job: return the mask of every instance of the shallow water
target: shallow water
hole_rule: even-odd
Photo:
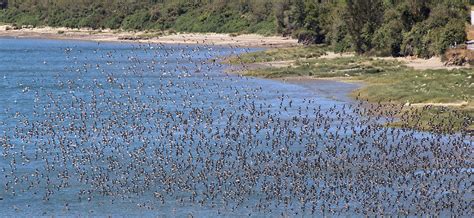
[[[389,140],[385,129],[375,130],[370,137],[362,136],[354,138],[339,127],[344,126],[360,131],[376,122],[346,109],[358,104],[346,95],[358,85],[325,80],[318,81],[288,82],[241,77],[224,73],[227,67],[212,59],[253,50],[209,46],[132,44],[2,38],[0,42],[0,123],[3,136],[3,155],[0,159],[1,178],[0,205],[1,215],[123,215],[146,216],[238,216],[249,215],[262,216],[291,215],[303,206],[296,200],[289,206],[268,211],[252,209],[264,196],[258,190],[277,178],[256,178],[256,182],[242,181],[249,172],[263,172],[268,165],[287,174],[283,179],[285,184],[303,180],[306,187],[319,187],[318,194],[328,195],[344,191],[330,183],[351,180],[352,176],[342,180],[333,174],[331,164],[344,164],[345,159],[356,153],[358,144],[364,144],[363,149],[382,149],[377,140],[387,141],[386,146],[405,144],[408,148],[416,144],[426,146],[435,140],[447,147],[457,136],[436,136],[426,133],[404,132]],[[187,184],[173,185],[167,191],[166,178],[176,182],[186,180],[188,175],[198,176],[200,170],[210,167],[208,179],[192,184],[199,186],[194,189],[208,194],[211,184],[217,183],[221,171],[230,172],[232,183],[224,183],[228,191],[238,192],[249,189],[249,195],[231,194],[229,206],[224,206],[222,194],[216,194],[216,199],[204,204],[177,201],[183,196],[188,197]],[[412,179],[410,172],[405,175],[379,172],[374,169],[374,175],[385,176],[400,189],[412,189],[422,183],[435,187],[439,182]],[[317,157],[327,160],[325,170],[304,173],[301,178],[291,177],[295,172],[302,173],[302,169],[291,169],[285,163],[295,164],[309,163]],[[329,198],[334,211],[346,204],[361,208],[361,200],[370,197],[365,196],[345,202],[337,198]],[[458,184],[460,192],[466,193],[468,181],[472,181],[472,170],[451,176],[465,181]],[[239,158],[268,153],[270,158],[259,163],[247,163]],[[188,156],[181,153],[209,158],[212,167],[197,159],[185,164]],[[388,195],[394,195],[393,186],[378,184],[378,188]],[[378,161],[352,157],[364,166]],[[165,203],[161,204],[155,196],[155,191],[164,194]],[[364,196],[363,188],[358,191],[349,191],[351,196]],[[385,204],[388,214],[397,213],[397,209]],[[315,157],[299,157],[300,151],[306,151]],[[307,130],[319,119],[327,122]],[[413,210],[408,201],[397,206]],[[357,166],[346,174],[360,175]],[[319,206],[328,203],[322,198],[313,202]],[[282,191],[285,196],[296,192],[291,188]],[[342,215],[360,214],[360,211],[344,211]],[[413,163],[422,159],[407,159],[404,164]],[[365,190],[374,186],[356,183],[355,186],[364,186]],[[398,158],[394,152],[382,158]],[[410,178],[409,182],[393,182],[402,178]],[[461,199],[463,207],[472,196]],[[104,196],[101,192],[104,187],[111,187]],[[314,151],[307,150],[311,144],[317,144]],[[246,199],[240,203],[233,202],[237,197]],[[225,164],[222,168],[216,167],[221,159]],[[274,206],[277,200],[271,199],[267,203]],[[156,177],[154,169],[163,168]],[[473,166],[469,160],[463,167]],[[311,215],[307,210],[298,214]],[[248,157],[252,162],[260,159]],[[88,179],[83,181],[80,173]],[[226,158],[220,155],[226,151]],[[90,191],[90,195],[80,193]],[[285,159],[285,154],[292,159]],[[190,170],[191,165],[197,168]]]
[[[0,86],[2,110],[0,120],[5,124],[5,128],[13,127],[16,123],[11,117],[13,113],[19,112],[26,116],[33,113],[35,102],[49,93],[56,95],[61,95],[68,91],[70,95],[88,97],[88,92],[94,90],[100,90],[100,86],[90,87],[94,80],[102,80],[104,72],[99,71],[128,71],[127,67],[135,64],[133,57],[151,63],[152,59],[157,58],[153,66],[161,72],[135,72],[116,73],[118,79],[124,78],[134,86],[138,85],[138,80],[146,83],[150,90],[170,82],[176,83],[174,87],[169,87],[166,101],[183,101],[179,92],[184,90],[195,95],[197,107],[210,107],[208,101],[212,101],[212,105],[218,105],[225,108],[226,101],[223,96],[228,94],[233,89],[239,90],[243,93],[264,87],[256,99],[267,104],[277,104],[277,98],[283,94],[292,98],[296,102],[308,99],[315,99],[322,105],[327,107],[344,102],[315,94],[319,89],[275,81],[250,78],[240,78],[234,75],[223,75],[223,66],[214,67],[202,73],[195,73],[182,67],[192,68],[194,63],[205,62],[212,58],[243,52],[244,49],[234,49],[219,47],[214,47],[196,52],[185,60],[180,55],[188,51],[177,51],[181,49],[187,50],[194,49],[194,46],[165,46],[155,45],[155,50],[144,52],[132,44],[84,42],[70,41],[60,41],[37,39],[1,39],[0,60]],[[15,215],[13,205],[22,209],[20,213],[35,214],[63,214],[59,209],[63,209],[64,201],[71,202],[70,211],[64,214],[81,214],[85,211],[102,215],[119,213],[147,214],[127,201],[111,204],[104,200],[102,207],[99,200],[95,203],[75,202],[66,190],[49,202],[41,203],[41,198],[36,198],[28,192],[17,194],[15,198],[1,190],[0,195],[5,198],[2,203],[2,211],[9,211],[9,215]],[[150,213],[167,214],[175,209],[177,214],[185,214],[191,211],[195,213],[205,215],[216,211],[212,209],[190,207],[186,209],[170,205]],[[351,85],[335,82],[321,81],[321,84],[342,87],[352,87]],[[69,89],[63,84],[58,84],[59,81],[64,82],[70,81],[74,83],[73,88]],[[167,110],[172,110],[180,108],[179,103],[167,105]],[[196,88],[188,85],[195,82],[201,84],[204,80],[203,87]],[[99,70],[93,68],[97,64],[107,67]],[[2,168],[7,166],[6,160],[2,159]],[[144,66],[132,66],[138,70]],[[181,75],[184,79],[177,79],[176,75]],[[82,72],[84,68],[89,68],[87,72]],[[287,115],[295,112],[290,110]],[[112,54],[113,58],[105,56]]]

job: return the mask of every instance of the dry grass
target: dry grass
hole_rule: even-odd
[[[467,64],[474,65],[474,52],[473,50],[469,50],[464,47],[465,48],[459,48],[451,49],[447,50],[444,56],[443,57],[443,61],[447,61],[447,64],[458,65],[462,65]]]
[[[470,25],[467,25],[466,32],[467,30],[467,39],[470,40],[474,40],[474,26]]]

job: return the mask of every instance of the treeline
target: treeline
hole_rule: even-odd
[[[414,55],[422,57],[429,57],[442,54],[451,46],[466,41],[466,26],[469,21],[469,0],[463,0],[185,0],[13,0],[9,0],[8,8],[0,11],[0,22],[37,26],[46,25],[55,27],[60,26],[75,28],[88,27],[96,29],[106,28],[132,30],[171,30],[187,32],[250,33],[269,35],[277,34],[295,37],[304,43],[328,44],[336,51],[353,51],[370,54],[400,56]]]

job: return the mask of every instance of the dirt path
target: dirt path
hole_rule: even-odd
[[[405,64],[406,66],[411,67],[416,70],[420,70],[439,69],[445,69],[450,70],[455,69],[466,68],[470,68],[470,66],[469,65],[463,66],[446,66],[440,57],[433,57],[429,59],[416,58],[410,57],[385,57],[379,59],[392,60],[396,60],[401,62]]]
[[[410,104],[410,106],[419,107],[429,106],[444,107],[464,107],[469,105],[469,102],[465,101],[460,102],[444,103],[418,103]]]

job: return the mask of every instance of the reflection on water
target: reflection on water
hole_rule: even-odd
[[[208,46],[148,45],[41,40],[0,39],[0,96],[1,110],[0,119],[2,154],[0,161],[1,176],[0,209],[3,215],[50,215],[235,216],[252,215],[256,216],[303,215],[449,214],[469,215],[472,207],[472,141],[460,134],[440,135],[383,127],[386,116],[364,116],[368,110],[378,111],[378,106],[363,106],[345,96],[358,85],[328,81],[284,82],[241,77],[223,73],[225,66],[211,59],[252,50]]]

